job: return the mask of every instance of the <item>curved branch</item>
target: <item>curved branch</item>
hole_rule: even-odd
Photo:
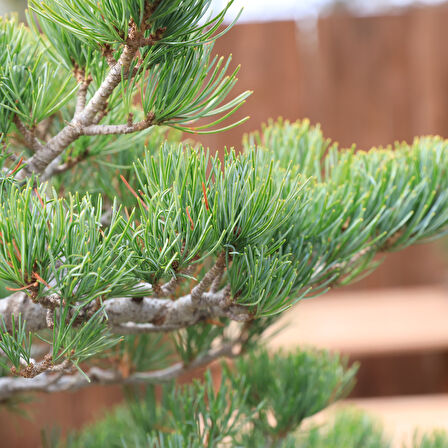
[[[0,402],[9,399],[18,394],[34,392],[44,392],[48,393],[75,390],[94,384],[108,385],[117,384],[127,385],[159,383],[169,381],[198,368],[203,367],[220,358],[225,357],[234,357],[233,348],[241,342],[237,340],[231,343],[224,345],[220,348],[211,350],[194,360],[189,364],[177,363],[167,368],[155,371],[147,372],[136,372],[125,378],[119,371],[99,369],[95,367],[90,369],[85,377],[79,373],[72,375],[63,375],[61,374],[53,375],[45,373],[30,379],[20,378],[0,378]]]

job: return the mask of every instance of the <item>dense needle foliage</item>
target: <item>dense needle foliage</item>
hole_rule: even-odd
[[[448,142],[434,136],[367,152],[339,148],[323,137],[320,128],[307,122],[274,121],[244,139],[242,154],[228,148],[223,155],[186,140],[185,135],[224,131],[247,120],[231,120],[251,92],[232,96],[239,67],[234,68],[230,59],[214,56],[212,43],[230,28],[222,24],[230,2],[221,12],[210,14],[211,0],[29,0],[28,26],[10,17],[0,18],[0,279],[3,298],[0,302],[0,402],[13,405],[19,394],[32,390],[54,392],[88,386],[91,382],[126,385],[131,401],[98,425],[63,441],[48,434],[46,445],[91,446],[212,447],[217,446],[390,447],[382,431],[367,417],[346,413],[324,428],[306,428],[306,419],[349,393],[357,369],[333,354],[311,350],[272,355],[261,347],[265,331],[288,309],[300,301],[348,283],[371,271],[378,264],[378,255],[441,236],[448,231]],[[204,381],[180,387],[171,381],[223,357],[237,360],[223,367],[219,385],[208,372]],[[415,437],[415,447],[444,446],[444,434]],[[149,383],[145,394],[138,386]],[[161,391],[154,385],[165,382]]]

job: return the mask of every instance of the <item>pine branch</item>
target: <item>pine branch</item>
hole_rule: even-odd
[[[158,326],[153,324],[149,324],[128,322],[128,323],[123,324],[113,327],[113,331],[114,331],[122,335],[135,335],[140,334],[163,333],[167,333],[176,331],[185,328],[181,325],[172,325],[168,326],[166,325]]]
[[[140,47],[147,45],[152,45],[163,37],[164,28],[157,30],[155,34],[150,36],[150,42],[145,37],[145,32],[148,26],[147,22],[155,9],[151,6],[146,9],[142,22],[143,26],[139,30],[134,22],[130,23],[127,41],[119,60],[111,67],[108,74],[99,88],[93,96],[87,106],[85,106],[87,91],[92,78],[84,79],[78,92],[78,98],[75,115],[72,121],[66,126],[43,147],[27,161],[25,168],[19,173],[18,178],[22,179],[34,173],[42,174],[49,164],[55,159],[72,143],[83,135],[105,135],[113,133],[126,134],[145,129],[151,125],[154,117],[150,115],[142,122],[134,125],[116,126],[103,128],[89,127],[97,125],[104,116],[108,100],[118,85],[128,74],[132,63],[138,52]],[[82,77],[82,72],[79,72],[78,77]],[[108,58],[110,63],[113,56]]]
[[[89,136],[108,135],[122,135],[129,134],[145,130],[152,126],[154,123],[154,114],[149,114],[147,118],[139,122],[135,123],[131,123],[119,125],[91,125],[83,128],[83,135]]]
[[[193,274],[195,267],[194,265],[191,265],[182,272],[174,277],[168,282],[160,288],[160,291],[165,297],[174,294],[174,293],[176,289],[182,282],[185,278],[185,276],[189,276]]]
[[[32,173],[42,173],[51,162],[67,148],[70,144],[83,135],[83,129],[93,123],[95,116],[103,111],[109,98],[122,79],[122,77],[127,75],[130,66],[139,48],[131,40],[130,44],[126,45],[120,58],[116,65],[110,69],[109,73],[84,110],[77,116],[55,136],[42,148],[28,160],[24,169],[20,172],[18,177],[22,179]]]
[[[217,260],[214,266],[207,273],[203,278],[199,284],[192,290],[191,294],[191,298],[193,302],[197,302],[201,300],[204,294],[212,285],[215,280],[221,278],[224,271],[226,267],[226,251],[222,251],[219,255]]]
[[[191,294],[175,300],[155,298],[143,298],[137,301],[127,298],[115,298],[104,301],[104,308],[111,331],[119,334],[124,333],[128,334],[134,331],[141,334],[143,327],[150,332],[162,331],[170,331],[195,325],[199,322],[210,318],[225,317],[237,321],[249,321],[252,317],[247,308],[230,303],[227,296],[228,288],[216,293],[203,293],[200,299],[193,299]],[[40,303],[33,303],[24,293],[16,293],[0,301],[0,315],[4,318],[8,331],[11,327],[11,318],[21,315],[26,324],[27,331],[34,332],[48,327],[46,302]],[[142,327],[135,324],[149,324],[152,326]]]
[[[75,70],[75,77],[77,78],[79,85],[79,89],[77,93],[77,100],[75,112],[75,118],[79,116],[85,109],[88,89],[92,81],[92,77],[90,76],[86,78],[84,70]]]
[[[43,373],[66,373],[73,369],[71,362],[67,359],[59,364],[53,364],[52,359],[52,355],[48,354],[41,361],[37,362],[30,362],[30,364],[25,366],[18,371],[18,373],[14,367],[11,370],[12,373],[27,379],[35,378]]]
[[[34,132],[29,129],[25,126],[17,115],[14,115],[13,121],[17,128],[21,134],[28,149],[35,152],[42,150],[43,146],[34,134]]]
[[[216,275],[213,280],[210,287],[210,292],[213,293],[217,293],[219,289],[221,282],[225,272],[225,265],[223,268],[219,269],[216,271]]]
[[[187,365],[181,362],[175,364],[167,368],[155,371],[147,372],[136,372],[125,378],[120,372],[113,370],[106,370],[94,367],[89,370],[86,375],[77,374],[71,375],[63,375],[59,374],[55,376],[50,373],[44,373],[31,379],[19,378],[0,378],[0,402],[11,398],[19,394],[34,392],[44,392],[49,393],[75,390],[95,384],[108,385],[116,384],[125,385],[148,384],[156,384],[169,381],[198,368],[206,366],[218,359],[224,357],[234,357],[234,347],[239,344],[239,339],[233,342],[211,350],[197,358]]]
[[[58,157],[50,163],[40,178],[42,182],[46,181],[52,177],[56,175],[64,173],[70,170],[78,164],[87,159],[89,154],[89,150],[87,150],[78,156],[74,158],[70,158],[65,162],[61,164],[61,157]]]

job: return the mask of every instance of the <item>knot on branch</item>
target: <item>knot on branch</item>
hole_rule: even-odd
[[[47,354],[41,362],[35,363],[31,362],[26,366],[17,371],[16,367],[12,367],[10,371],[13,375],[20,376],[24,378],[33,378],[42,373],[52,368],[53,366],[53,360],[51,354]]]
[[[139,45],[141,47],[154,45],[163,38],[163,35],[167,28],[165,27],[159,27],[155,32],[150,34],[150,36],[146,38],[144,37],[140,40]]]
[[[101,49],[101,52],[103,56],[106,60],[110,68],[114,67],[117,62],[114,56],[114,51],[110,45],[108,44],[104,44]]]

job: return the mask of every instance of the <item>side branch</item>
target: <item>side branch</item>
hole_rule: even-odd
[[[34,152],[41,150],[44,147],[36,137],[32,131],[25,126],[17,115],[14,115],[13,121],[18,130],[21,134],[27,147]]]
[[[85,109],[88,90],[89,86],[92,81],[92,77],[88,77],[87,79],[83,79],[85,75],[84,73],[74,74],[79,78],[78,82],[80,83],[79,89],[77,93],[77,99],[75,113],[75,118],[79,116]]]
[[[226,344],[219,348],[211,350],[194,360],[189,364],[177,363],[167,368],[161,370],[148,372],[136,372],[125,378],[120,372],[113,370],[106,370],[94,367],[87,372],[87,378],[81,374],[67,375],[44,373],[36,377],[30,379],[20,378],[0,378],[0,402],[11,398],[19,394],[34,392],[44,392],[48,393],[75,390],[94,384],[108,385],[117,384],[127,385],[144,384],[155,384],[169,381],[198,368],[203,367],[220,358],[225,357],[233,357],[235,345],[239,344],[239,340],[232,343]]]
[[[82,162],[88,158],[89,154],[89,150],[88,149],[78,156],[74,158],[69,158],[66,162],[62,163],[60,155],[52,162],[49,165],[41,176],[41,180],[42,182],[46,181],[52,177],[56,175],[61,174],[75,167],[78,163]]]
[[[226,267],[226,251],[222,251],[219,255],[215,264],[205,275],[199,284],[192,290],[191,295],[192,302],[196,302],[200,301],[205,292],[219,279],[220,280],[223,274]]]
[[[141,121],[137,123],[126,124],[120,125],[92,125],[88,126],[83,129],[82,134],[87,136],[110,135],[120,135],[129,134],[145,130],[152,126],[154,122],[154,114],[150,114],[146,119]]]
[[[170,296],[175,293],[176,288],[180,285],[185,278],[193,274],[195,269],[195,265],[189,265],[183,272],[179,273],[168,282],[160,287],[160,294],[164,297]]]

